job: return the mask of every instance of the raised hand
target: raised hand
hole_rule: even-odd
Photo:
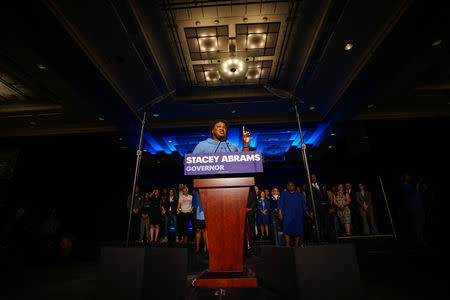
[[[243,142],[244,146],[248,146],[249,142],[251,138],[250,133],[249,131],[245,130],[245,126],[242,127],[242,132]]]

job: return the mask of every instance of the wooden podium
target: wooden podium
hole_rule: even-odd
[[[249,271],[244,268],[243,261],[243,250],[245,219],[247,210],[246,208],[250,187],[255,185],[254,177],[216,177],[214,178],[208,178],[194,179],[194,188],[199,189],[200,196],[205,216],[209,253],[209,258],[210,268],[203,273],[196,281],[196,286],[207,287],[257,287],[257,280]]]

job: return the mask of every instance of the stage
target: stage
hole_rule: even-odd
[[[364,299],[430,299],[440,286],[445,286],[443,277],[439,278],[436,274],[438,263],[443,256],[441,252],[435,249],[420,251],[403,247],[396,241],[389,237],[367,238],[360,238],[346,239],[340,243],[352,243],[355,248]],[[20,257],[11,258],[8,273],[2,273],[2,288],[0,292],[0,299],[102,299],[98,294],[98,271],[101,249],[107,247],[122,246],[122,242],[109,242],[107,243],[89,243],[86,248],[86,255],[64,261],[57,261],[44,264],[40,263],[32,266],[24,266],[16,263]],[[263,280],[264,264],[263,258],[257,254],[244,257],[244,262],[247,268],[254,270],[258,279],[258,285],[257,289],[247,288],[225,288],[223,299],[280,299],[280,295],[272,289],[267,287]],[[193,285],[195,279],[208,265],[208,257],[203,254],[195,254],[193,244],[187,244],[188,261],[187,274],[184,287],[185,299],[218,299],[219,288],[200,288]],[[154,249],[172,249],[176,244],[153,244]],[[154,292],[152,299],[165,298],[162,290]],[[5,253],[5,249],[1,249],[2,257]],[[307,247],[322,247],[316,245]]]

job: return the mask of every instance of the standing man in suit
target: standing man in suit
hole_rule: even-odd
[[[131,207],[131,203],[132,195],[130,194],[127,201],[128,215],[129,215],[131,209],[132,211],[132,217],[131,221],[132,225],[131,230],[132,237],[137,243],[139,240],[140,226],[141,216],[140,212],[143,206],[144,198],[140,193],[140,189],[138,185],[136,185],[135,190],[135,196],[134,198],[133,207]]]
[[[377,234],[379,233],[375,222],[373,205],[372,204],[372,196],[371,192],[366,190],[364,183],[359,183],[358,186],[360,191],[356,192],[356,202],[358,211],[361,217],[363,230],[363,234],[368,234],[372,231],[372,234]],[[369,232],[369,223],[371,230]]]
[[[246,220],[245,218],[246,223],[245,228],[249,227],[249,237],[248,244],[249,242],[247,249],[249,254],[255,253],[254,252],[254,250],[256,238],[256,229],[255,231],[256,225],[256,220],[255,216],[257,211],[257,195],[259,192],[259,188],[256,186],[252,187],[251,187],[249,192],[246,209],[247,209],[246,216]]]
[[[345,184],[345,193],[347,193],[350,197],[351,202],[350,203],[349,207],[351,212],[351,231],[354,233],[360,233],[359,218],[355,215],[359,212],[357,207],[356,200],[356,192],[352,187],[351,183],[348,180]]]
[[[331,240],[330,231],[330,217],[332,213],[332,209],[330,205],[330,200],[326,188],[324,184],[318,182],[316,174],[312,173],[311,176],[312,193],[313,195],[319,232],[318,242],[328,242]],[[310,217],[313,218],[312,208],[311,193],[308,186],[307,191],[307,205],[309,209],[310,213]]]

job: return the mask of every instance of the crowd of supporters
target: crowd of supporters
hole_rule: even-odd
[[[289,181],[286,186],[265,188],[252,187],[248,198],[246,219],[245,238],[245,246],[251,250],[258,239],[281,246],[297,246],[301,247],[306,243],[332,243],[337,241],[339,236],[379,234],[372,194],[363,182],[358,182],[356,190],[349,181],[328,186],[318,181],[316,174],[311,174],[311,192],[307,184],[297,185]],[[183,244],[190,242],[195,242],[196,252],[207,251],[207,228],[199,192],[195,190],[190,191],[186,185],[180,183],[177,188],[165,188],[142,193],[137,186],[131,217],[132,230],[132,239],[139,243],[165,243],[169,242]],[[416,200],[405,200],[413,203],[414,208],[410,210],[417,228],[421,228],[420,207]],[[406,191],[402,197],[408,199],[409,185],[403,182],[401,186],[401,191]],[[421,231],[416,229],[419,242],[423,239]],[[128,209],[131,204],[131,194],[128,199]],[[412,189],[417,190],[412,184]]]

